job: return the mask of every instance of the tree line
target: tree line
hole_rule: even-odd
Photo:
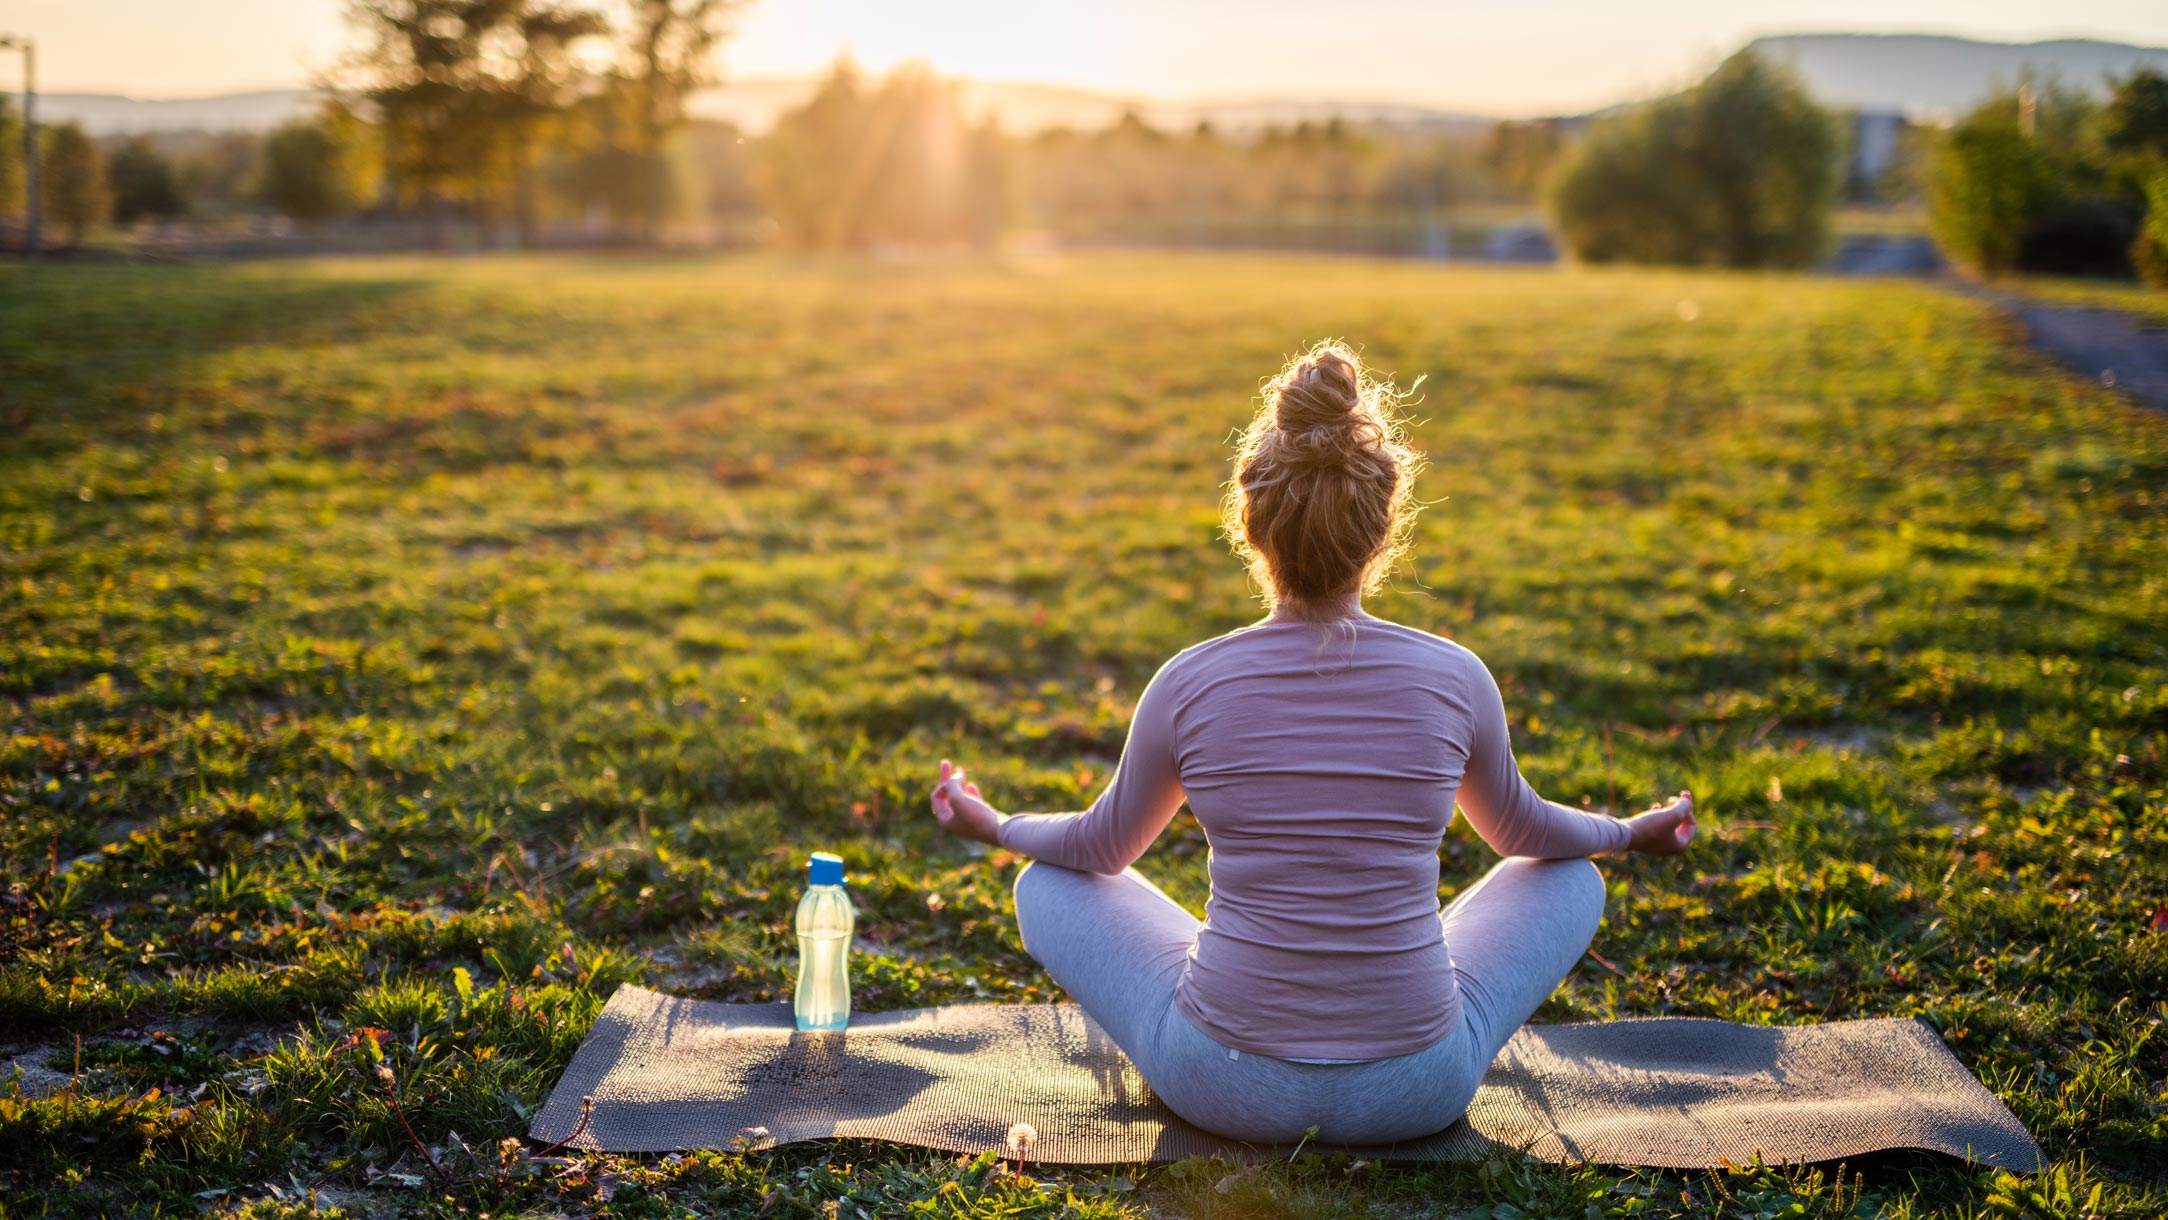
[[[48,218],[73,242],[101,223],[257,208],[312,222],[375,209],[443,221],[466,219],[531,240],[548,214],[598,216],[615,234],[652,240],[687,186],[676,151],[690,122],[685,102],[715,80],[715,54],[744,0],[611,0],[608,9],[562,0],[347,0],[346,17],[356,35],[354,51],[319,83],[328,98],[320,112],[265,135],[139,137],[101,147],[74,123],[41,127],[42,196]],[[0,118],[0,209],[21,210],[20,118],[6,105]]]
[[[682,90],[648,90],[604,104],[598,88],[548,122],[470,80],[448,96],[444,83],[466,78],[439,70],[330,96],[318,112],[267,133],[172,134],[91,141],[68,124],[46,129],[46,156],[76,169],[47,175],[47,212],[76,234],[103,223],[188,216],[210,220],[263,211],[310,223],[361,215],[458,221],[532,242],[541,228],[601,225],[620,240],[654,241],[676,220],[703,219],[744,230],[767,225],[774,240],[805,247],[860,248],[878,244],[990,244],[1020,225],[1088,239],[1182,238],[1252,222],[1332,224],[1433,214],[1467,204],[1527,203],[1563,139],[1559,123],[1509,122],[1477,136],[1399,131],[1328,118],[1225,133],[1206,121],[1180,129],[1155,126],[1133,111],[1101,129],[1061,128],[1016,135],[967,110],[958,84],[911,64],[875,78],[842,60],[763,136],[685,115]],[[5,185],[13,142],[0,143],[0,214],[17,206]],[[480,113],[471,132],[454,114]]]
[[[1182,130],[1156,126],[1133,111],[1098,129],[1059,127],[1013,136],[966,112],[958,84],[911,65],[872,81],[847,60],[831,69],[805,103],[782,116],[754,154],[759,195],[785,240],[799,245],[848,248],[879,244],[988,243],[1017,223],[1069,237],[1197,239],[1257,220],[1335,225],[1426,215],[1470,203],[1527,201],[1534,150],[1558,143],[1527,138],[1544,124],[1505,124],[1481,138],[1360,126],[1338,118],[1269,125],[1236,135],[1202,121]]]
[[[739,0],[622,0],[608,12],[558,0],[350,0],[348,14],[361,38],[318,113],[261,136],[140,137],[101,144],[67,123],[44,133],[46,215],[74,239],[101,222],[261,209],[310,223],[359,213],[465,225],[525,244],[550,225],[635,243],[659,241],[675,219],[706,216],[799,248],[860,249],[881,245],[991,245],[1020,223],[1067,238],[1193,242],[1294,231],[1343,234],[1380,225],[1391,248],[1405,249],[1411,232],[1468,205],[1542,205],[1565,253],[1584,261],[1761,267],[1811,266],[1830,250],[1833,210],[1846,188],[1847,133],[1787,69],[1743,52],[1683,91],[1594,119],[1497,123],[1479,134],[1398,129],[1334,119],[1226,133],[1208,123],[1168,130],[1132,113],[1099,130],[1055,129],[1014,136],[965,107],[959,84],[909,64],[876,79],[842,60],[762,137],[689,115],[688,99],[715,79],[712,64]],[[2168,275],[2168,78],[2143,70],[2115,83],[2106,102],[2063,88],[2022,86],[1994,96],[1946,130],[1924,130],[1892,190],[1922,199],[1936,243],[1963,270]],[[20,207],[19,126],[0,102],[0,212]]]

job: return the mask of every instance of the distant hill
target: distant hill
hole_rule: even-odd
[[[94,136],[148,132],[268,130],[292,118],[313,112],[317,96],[310,90],[288,89],[259,91],[201,98],[171,99],[139,99],[113,94],[62,93],[40,94],[37,100],[40,121],[78,121]]]
[[[1756,38],[1748,48],[1794,65],[1813,94],[1825,104],[1874,111],[1895,111],[1930,115],[1957,114],[1969,109],[1998,86],[2013,85],[2026,74],[2103,94],[2107,77],[2125,75],[2141,65],[2168,71],[2168,50],[2089,40],[2061,40],[2022,44],[1998,43],[1935,35],[1800,34]]]

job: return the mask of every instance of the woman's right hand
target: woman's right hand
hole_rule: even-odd
[[[1626,820],[1631,835],[1628,846],[1630,852],[1662,856],[1681,854],[1694,838],[1696,823],[1693,815],[1694,801],[1690,791],[1682,790],[1678,797],[1669,803],[1657,806]]]
[[[930,793],[931,803],[937,822],[942,829],[953,835],[993,846],[999,846],[999,827],[1008,818],[984,800],[976,784],[968,780],[962,768],[945,759],[940,764],[939,780]]]

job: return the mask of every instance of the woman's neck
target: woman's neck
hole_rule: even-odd
[[[1320,622],[1368,618],[1362,607],[1362,596],[1359,589],[1336,597],[1300,602],[1283,598],[1273,608],[1264,621],[1270,623],[1293,622]]]

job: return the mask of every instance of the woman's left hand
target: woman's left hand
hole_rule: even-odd
[[[981,797],[978,787],[967,779],[963,770],[945,758],[941,763],[939,781],[930,793],[933,811],[940,828],[960,837],[997,846],[999,828],[1007,816],[996,810]]]
[[[1677,855],[1684,852],[1694,837],[1697,827],[1694,817],[1694,800],[1690,791],[1683,791],[1673,801],[1657,806],[1626,820],[1630,835],[1628,851],[1659,856]]]

